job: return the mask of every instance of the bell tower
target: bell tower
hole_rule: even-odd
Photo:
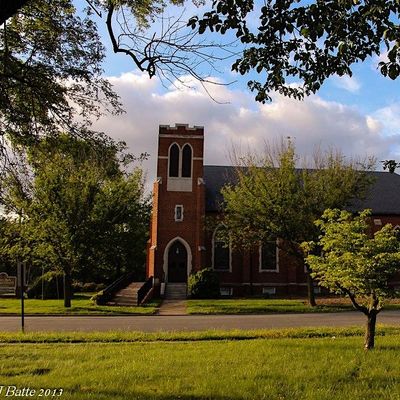
[[[159,294],[162,283],[174,282],[186,283],[189,275],[204,267],[204,240],[205,192],[203,174],[204,128],[198,126],[190,127],[186,124],[177,124],[173,126],[160,125],[159,130],[157,169],[157,177],[153,189],[153,209],[147,261],[147,277],[154,276],[155,295]]]

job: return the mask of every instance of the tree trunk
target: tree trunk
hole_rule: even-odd
[[[367,314],[367,321],[365,337],[364,348],[365,350],[369,350],[374,348],[374,340],[375,336],[376,322],[377,313],[374,309]]]
[[[308,297],[309,304],[311,307],[315,307],[317,305],[316,303],[314,289],[314,283],[312,278],[310,274],[310,270],[307,266],[307,279]]]
[[[64,307],[69,308],[71,307],[72,289],[72,281],[70,272],[69,271],[64,273],[64,281],[63,279],[64,287]]]

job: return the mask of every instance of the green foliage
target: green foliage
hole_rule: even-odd
[[[49,271],[35,280],[33,284],[29,288],[27,292],[28,298],[43,299],[63,299],[63,274],[59,272]]]
[[[399,163],[394,160],[385,160],[380,162],[383,164],[383,169],[385,170],[387,169],[390,173],[394,173],[396,169],[400,167],[400,163]]]
[[[149,211],[149,201],[144,196],[142,172],[139,168],[133,168],[129,173],[122,170],[124,157],[123,146],[105,146],[100,142],[87,142],[62,135],[57,138],[44,139],[34,146],[29,147],[25,155],[21,169],[5,175],[2,180],[4,204],[9,215],[9,231],[3,237],[0,252],[13,259],[26,261],[29,265],[44,266],[46,270],[62,271],[69,280],[73,278],[86,282],[103,282],[127,271],[136,271],[139,278],[142,272],[145,256]]]
[[[365,173],[359,169],[357,160],[348,160],[339,152],[332,151],[315,153],[313,169],[304,168],[297,169],[298,158],[293,144],[290,140],[275,147],[267,148],[265,154],[259,158],[252,155],[242,157],[239,161],[242,166],[236,169],[237,184],[223,188],[222,193],[224,197],[223,218],[226,233],[234,247],[253,248],[260,242],[271,240],[284,239],[282,245],[289,246],[288,250],[302,260],[303,255],[297,246],[303,241],[316,239],[319,231],[313,222],[322,215],[325,209],[331,207],[344,207],[353,199],[362,197],[371,181]],[[372,164],[364,161],[364,169],[370,169]]]
[[[6,134],[11,141],[25,144],[40,136],[56,135],[62,129],[76,136],[90,136],[89,127],[91,118],[100,116],[106,110],[121,112],[118,98],[112,90],[109,82],[103,78],[101,64],[105,55],[103,45],[98,34],[96,24],[89,18],[78,16],[72,2],[68,0],[38,0],[27,2],[24,7],[0,28],[0,132],[2,136]]]
[[[237,184],[221,189],[224,198],[223,211],[223,223],[221,231],[234,247],[253,251],[260,243],[277,240],[278,246],[293,256],[295,260],[293,266],[303,266],[304,255],[299,246],[302,242],[316,239],[319,231],[313,222],[322,215],[325,209],[331,207],[345,207],[351,200],[362,198],[371,180],[360,168],[369,169],[373,166],[372,160],[347,160],[340,152],[331,150],[324,153],[317,149],[313,156],[313,169],[305,168],[297,169],[298,158],[293,144],[290,139],[286,142],[282,142],[275,147],[269,146],[261,157],[250,155],[240,158],[238,162],[240,166],[236,170]],[[307,280],[310,305],[315,306],[313,284],[309,274]]]
[[[387,52],[388,61],[381,61],[378,66],[382,75],[394,80],[400,75],[400,33],[399,24],[400,4],[398,0],[345,0],[311,1],[305,0],[269,1],[261,2],[236,0],[232,1],[217,0],[213,2],[211,10],[205,13],[202,18],[192,17],[188,24],[202,33],[208,29],[224,34],[231,29],[245,46],[242,56],[232,65],[232,70],[244,75],[254,71],[265,76],[265,81],[251,80],[248,84],[251,90],[256,91],[256,101],[271,101],[270,92],[276,91],[287,96],[298,98],[317,92],[326,79],[333,75],[352,75],[352,65],[374,55],[379,56],[384,48]],[[256,15],[260,16],[257,27],[254,23]],[[291,84],[294,80],[301,83],[295,87]]]
[[[217,298],[220,296],[219,287],[219,279],[217,274],[210,268],[205,268],[189,276],[188,285],[188,291],[189,295],[193,298]]]
[[[334,292],[349,296],[356,308],[368,315],[373,310],[378,311],[382,308],[384,300],[395,295],[393,287],[389,284],[395,273],[400,271],[400,243],[397,238],[396,230],[388,223],[372,235],[370,222],[371,210],[365,210],[355,217],[347,211],[333,210],[328,209],[316,223],[323,233],[317,245],[322,249],[321,255],[310,254],[306,259],[312,270],[312,274],[321,286],[325,287]],[[305,243],[302,247],[311,252],[314,243]]]

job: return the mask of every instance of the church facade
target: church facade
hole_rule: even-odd
[[[281,296],[305,294],[307,289],[306,277],[303,265],[295,265],[294,260],[283,251],[279,250],[275,242],[268,242],[253,252],[236,252],[219,241],[217,233],[218,225],[212,229],[208,228],[208,222],[218,216],[219,208],[222,198],[220,191],[224,185],[235,181],[234,167],[224,166],[204,166],[204,128],[198,126],[190,127],[184,123],[173,126],[160,125],[159,130],[157,168],[157,176],[153,189],[153,209],[147,253],[146,276],[154,278],[154,296],[162,295],[167,283],[187,283],[189,275],[203,268],[212,268],[219,274],[221,295],[231,296],[256,295],[276,295]],[[374,230],[389,222],[400,227],[400,175],[383,172],[374,172],[374,183],[366,199],[355,205],[356,210],[371,208],[373,213]]]

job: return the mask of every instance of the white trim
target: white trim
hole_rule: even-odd
[[[215,235],[217,231],[221,226],[222,225],[218,225],[215,229],[212,236],[212,269],[216,271],[225,272],[232,272],[232,247],[230,242],[228,248],[229,250],[229,268],[227,269],[221,269],[215,268],[214,260],[215,256]]]
[[[262,294],[265,295],[265,294],[272,295],[276,295],[276,287],[272,286],[263,286],[262,289]]]
[[[166,156],[160,156],[159,154],[158,159],[167,159],[170,157]]]
[[[166,158],[168,159],[167,168],[167,174],[168,178],[193,179],[193,169],[194,151],[193,146],[189,143],[185,143],[181,146],[176,142],[172,142],[169,147],[168,150],[168,155]],[[189,146],[191,150],[191,167],[190,176],[188,177],[184,177],[182,176],[183,154],[183,150],[185,146]],[[179,151],[178,158],[178,176],[170,176],[170,151],[173,145],[177,145]],[[158,158],[164,159],[165,157],[166,156],[159,156]]]
[[[204,185],[205,183],[203,178],[201,177],[199,177],[197,181],[197,184],[200,185]]]
[[[182,222],[184,219],[184,206],[182,205],[175,205],[175,207],[174,218],[175,222]],[[181,217],[179,220],[177,217],[177,210],[179,206],[181,209]]]
[[[188,130],[193,130],[204,129],[204,126],[198,126],[194,125],[193,127],[190,127],[189,124],[179,123],[175,123],[175,126],[165,125],[159,125],[159,128],[163,128],[169,130],[177,130],[179,126],[180,127],[185,127],[187,131]]]
[[[276,239],[276,245],[275,264],[276,268],[274,269],[262,269],[262,244],[259,245],[259,271],[260,273],[264,272],[275,273],[279,273],[279,252],[280,250],[278,244],[278,239]],[[269,241],[272,242],[274,241]]]
[[[203,157],[193,157],[193,160],[198,161],[203,161]]]
[[[220,287],[220,294],[222,297],[226,296],[226,297],[234,295],[233,294],[233,288],[231,287]],[[226,293],[223,293],[224,292]]]
[[[192,268],[192,254],[191,249],[188,243],[182,238],[178,236],[169,241],[164,250],[163,261],[164,282],[168,282],[168,256],[169,250],[173,243],[178,240],[179,241],[183,244],[186,249],[187,253],[187,278],[188,278],[191,272]]]

